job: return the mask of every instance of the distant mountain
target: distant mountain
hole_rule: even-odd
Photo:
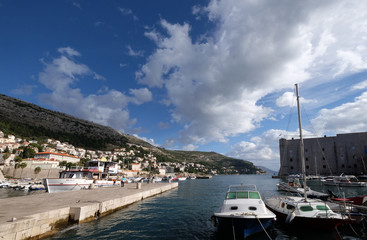
[[[254,173],[259,169],[250,162],[227,157],[214,152],[182,151],[176,151],[168,150],[156,147],[140,139],[130,135],[124,134],[112,128],[81,119],[62,113],[46,109],[36,105],[0,94],[0,128],[5,134],[9,134],[28,139],[43,140],[47,138],[57,139],[63,142],[67,142],[77,147],[98,150],[112,150],[118,148],[125,147],[130,144],[139,145],[146,151],[151,151],[162,161],[185,162],[192,162],[204,165],[218,170],[219,173],[232,173],[247,174]]]
[[[278,172],[262,166],[256,166],[259,168],[265,171],[270,175],[277,175],[278,173]]]

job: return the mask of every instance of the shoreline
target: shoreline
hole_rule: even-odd
[[[72,191],[53,193],[47,193],[9,198],[0,199],[0,239],[37,239],[52,235],[61,230],[71,225],[92,221],[97,217],[101,217],[110,214],[131,204],[178,187],[178,181],[171,183],[141,183],[141,188],[138,188],[138,184],[133,183],[127,184],[123,187],[118,186],[105,188],[97,188],[89,190]]]

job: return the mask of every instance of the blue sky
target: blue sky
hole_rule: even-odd
[[[112,127],[122,132],[137,136],[155,145],[169,149],[213,151],[233,157],[248,160],[259,166],[265,166],[275,170],[279,169],[278,139],[282,138],[298,137],[298,127],[293,84],[299,83],[305,137],[330,136],[340,133],[367,131],[367,1],[338,1],[251,0],[165,1],[161,0],[109,1],[12,1],[0,0],[0,65],[1,93],[54,110]]]

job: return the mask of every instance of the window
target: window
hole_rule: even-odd
[[[323,165],[324,170],[326,167],[326,165]]]
[[[300,210],[305,212],[309,211],[313,211],[313,210],[312,206],[302,206],[301,205]]]
[[[231,206],[231,208],[229,209],[233,210],[237,210],[239,208],[236,206]]]
[[[237,192],[237,198],[248,198],[248,192]]]
[[[290,169],[293,170],[293,166],[291,166]]]
[[[343,163],[341,167],[344,168],[345,168],[345,165]]]
[[[295,207],[291,205],[288,205],[288,203],[286,208],[289,210],[291,210],[295,209]]]
[[[323,211],[327,211],[331,209],[327,208],[329,207],[325,205],[318,205],[316,206],[317,210]]]
[[[309,166],[307,164],[306,169],[309,169]]]
[[[290,162],[293,162],[293,160],[294,159],[290,158]]]
[[[249,192],[249,198],[252,199],[260,199],[260,196],[258,192]]]
[[[308,160],[307,156],[305,160],[308,161]]]
[[[230,192],[228,193],[227,194],[226,199],[236,199],[236,192]]]
[[[250,206],[248,209],[252,211],[256,211],[258,209],[256,207]]]

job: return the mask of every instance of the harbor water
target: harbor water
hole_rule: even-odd
[[[276,188],[276,184],[281,179],[273,179],[268,175],[235,175],[231,176],[215,176],[211,179],[202,179],[179,181],[179,188],[161,194],[138,202],[107,216],[95,220],[95,221],[69,227],[46,239],[50,240],[63,239],[167,239],[233,239],[230,237],[220,235],[217,230],[213,225],[211,219],[212,214],[220,208],[223,202],[227,189],[229,185],[245,184],[255,184],[263,197],[281,194]],[[336,233],[307,232],[298,233],[275,224],[266,231],[272,239],[324,239],[337,239]],[[336,188],[329,187],[325,188],[319,181],[314,180],[307,183],[313,190],[324,190],[331,189],[334,193],[338,193]],[[350,194],[361,195],[367,195],[366,188],[354,188]],[[252,236],[248,239],[268,239],[270,238],[265,233]],[[356,237],[345,237],[344,239],[363,239]]]

